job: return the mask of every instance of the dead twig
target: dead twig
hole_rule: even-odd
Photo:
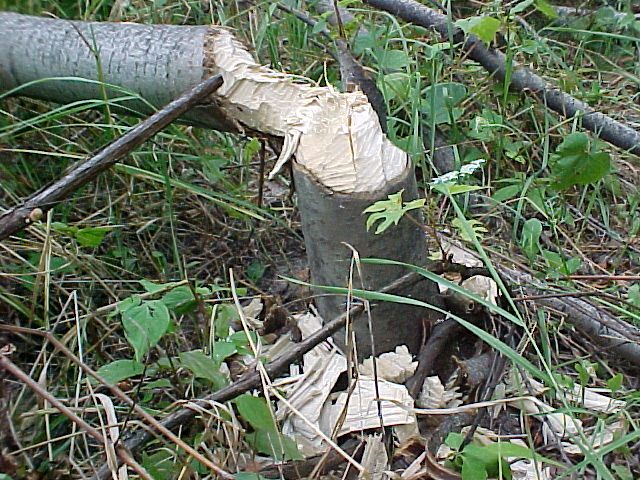
[[[52,334],[49,332],[22,327],[7,325],[0,325],[0,329],[17,333],[22,333],[38,335],[45,338],[57,349],[71,360],[88,375],[94,378],[100,383],[109,389],[111,393],[130,407],[154,428],[158,432],[174,443],[183,450],[215,473],[221,478],[227,480],[233,480],[235,477],[222,469],[183,441],[159,422],[150,414],[136,403],[118,387],[110,383],[83,362]]]
[[[97,430],[76,415],[56,398],[44,389],[35,381],[12,362],[4,355],[0,355],[0,367],[5,370],[19,380],[23,382],[35,393],[48,402],[77,425],[90,436],[102,445],[105,441],[105,437]],[[115,453],[118,455],[119,459],[133,469],[142,478],[146,480],[153,480],[153,477],[140,465],[135,461],[127,450],[121,446],[114,446]],[[106,462],[105,466],[108,473],[111,474],[111,468]]]
[[[98,175],[112,166],[122,157],[132,151],[215,91],[222,85],[223,81],[220,74],[209,78],[191,89],[137,125],[129,131],[105,147],[97,154],[88,160],[74,167],[60,179],[52,184],[44,187],[33,194],[20,205],[11,209],[0,216],[0,240],[4,239],[13,234],[25,228],[42,217],[44,213],[52,208],[58,203],[68,198],[71,193],[88,183]]]

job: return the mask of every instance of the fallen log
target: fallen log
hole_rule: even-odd
[[[516,64],[508,65],[505,55],[496,49],[486,46],[476,35],[469,35],[465,38],[461,30],[450,24],[446,16],[414,0],[364,0],[364,3],[388,12],[410,23],[435,30],[445,40],[449,40],[450,31],[453,36],[453,42],[461,48],[467,57],[479,63],[498,80],[504,81],[509,71],[509,87],[524,93],[530,94],[547,107],[567,118],[575,117],[580,118],[582,125],[602,139],[624,150],[640,156],[640,133],[632,128],[617,121],[597,111],[585,103],[562,91],[531,71]]]

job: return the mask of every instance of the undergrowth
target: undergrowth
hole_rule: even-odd
[[[276,155],[257,138],[236,136],[174,124],[55,209],[38,224],[0,244],[0,316],[3,324],[50,332],[87,365],[118,386],[147,411],[161,417],[186,400],[200,398],[235,381],[244,371],[243,355],[256,355],[254,342],[273,342],[274,332],[248,332],[237,307],[257,298],[267,299],[263,319],[307,310],[310,293],[279,278],[282,274],[308,281],[298,214],[288,175],[263,182],[261,163],[271,166]],[[548,296],[574,295],[640,328],[640,227],[637,158],[586,133],[579,120],[562,120],[534,99],[490,79],[480,66],[460,56],[433,33],[354,1],[346,2],[356,20],[343,26],[352,46],[383,94],[387,105],[389,137],[411,155],[424,196],[423,205],[435,252],[449,242],[462,241],[490,263],[516,267],[545,283]],[[453,17],[496,20],[463,24],[522,65],[526,65],[580,100],[624,123],[640,129],[640,21],[634,15],[639,5],[629,1],[580,4],[590,15],[554,17],[547,2],[457,2],[446,5]],[[582,455],[556,458],[566,467],[556,475],[628,479],[639,477],[638,367],[575,333],[571,319],[554,310],[536,308],[533,300],[503,286],[506,308],[491,306],[495,327],[480,334],[485,343],[508,357],[514,372],[527,372],[554,392],[575,386],[604,387],[626,406],[616,415],[623,425],[606,447],[590,444],[587,433],[612,423],[607,415],[590,412],[578,399],[560,396],[557,408],[584,425],[577,429]],[[263,64],[341,88],[339,68],[327,51],[333,44],[318,33],[329,17],[315,13],[313,2],[283,1],[321,24],[314,29],[272,2],[142,1],[0,1],[0,10],[73,19],[192,24],[218,23],[233,28]],[[137,119],[111,113],[105,105],[67,107],[21,98],[0,99],[0,207],[7,210],[137,123]],[[103,461],[98,444],[80,435],[76,426],[19,382],[5,375],[1,401],[0,456],[16,479],[37,471],[41,478],[82,478],[95,472]],[[179,437],[234,472],[249,471],[251,455],[268,454],[280,460],[300,458],[294,442],[278,430],[269,401],[246,394],[231,403],[215,405],[193,425],[181,428]],[[15,345],[14,360],[47,391],[91,424],[99,425],[94,392],[107,392],[43,337],[12,329],[0,330],[0,340]],[[154,478],[206,478],[210,471],[177,446],[155,441],[148,446],[140,461]],[[474,452],[454,437],[447,443],[461,451],[449,464],[469,480],[478,455],[498,464],[511,455]],[[452,149],[456,174],[434,181],[445,173],[429,153],[437,126]],[[527,423],[519,433],[531,448],[549,456],[539,431]],[[116,405],[117,416],[129,419],[123,430],[137,427],[138,421],[125,404]],[[514,324],[524,332],[513,345],[499,337]],[[153,330],[142,336],[136,331],[141,322]]]

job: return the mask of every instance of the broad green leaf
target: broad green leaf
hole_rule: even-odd
[[[514,185],[509,185],[501,188],[494,192],[491,198],[497,202],[502,202],[513,198],[517,195],[522,191],[522,187],[517,184],[512,184]]]
[[[143,390],[152,390],[168,389],[172,388],[172,383],[166,378],[162,378],[146,383],[140,387],[142,391]]]
[[[248,346],[250,343],[246,333],[242,330],[234,333],[227,338],[227,340],[235,344],[237,348],[239,347]],[[251,340],[255,343],[259,340],[256,332],[250,331]]]
[[[179,355],[181,364],[190,370],[196,378],[205,379],[211,381],[215,389],[220,389],[227,385],[228,382],[226,378],[220,371],[220,364],[210,357],[205,354],[200,350],[192,350],[194,351],[182,352]]]
[[[260,430],[273,432],[277,432],[276,424],[268,407],[264,398],[257,397],[247,394],[243,394],[236,398],[234,401],[242,418],[246,420],[255,430]]]
[[[303,458],[298,451],[296,443],[290,438],[276,431],[262,430],[258,430],[246,436],[248,441],[256,451],[269,455],[279,461],[298,460],[302,460]]]
[[[452,82],[445,82],[432,85],[424,89],[423,94],[423,99],[420,103],[422,112],[428,117],[430,122],[437,124],[450,123],[458,119],[463,113],[461,109],[456,109],[455,106],[463,100],[467,95],[467,89],[463,84]]]
[[[477,35],[484,43],[489,44],[493,41],[496,35],[500,28],[501,24],[499,20],[495,18],[491,17],[485,16],[475,25],[471,28],[471,32]]]
[[[490,456],[499,457],[513,457],[531,459],[542,458],[532,450],[525,446],[503,441],[504,442],[494,442],[480,447],[483,452],[487,452]]]
[[[159,284],[142,278],[139,282],[146,292],[150,293],[154,293],[161,290],[169,287],[175,284],[175,282],[171,282]]]
[[[405,98],[409,90],[410,76],[403,72],[393,72],[382,76],[380,80],[378,80],[379,87],[384,94],[386,100],[392,100],[397,97],[401,98]]]
[[[155,454],[150,455],[145,452],[142,453],[142,465],[152,476],[156,480],[168,480],[175,477],[177,470],[182,467],[180,464],[176,464],[174,454],[168,450],[164,449],[160,449]]]
[[[105,379],[109,383],[114,384],[131,377],[141,375],[144,371],[144,364],[134,360],[121,359],[123,360],[117,360],[101,367],[96,372]]]
[[[501,24],[498,19],[488,16],[476,16],[465,19],[462,19],[455,22],[455,25],[462,29],[467,34],[471,33],[477,35],[484,43],[489,44],[493,41],[497,32],[499,31]]]
[[[444,442],[444,443],[450,447],[455,450],[458,450],[462,444],[464,440],[465,436],[459,433],[451,432],[450,432],[446,438]]]
[[[580,132],[576,132],[569,135],[557,148],[550,161],[554,189],[563,190],[576,185],[585,185],[594,183],[604,177],[610,171],[610,158],[607,152],[590,152],[587,134]]]
[[[122,312],[122,321],[126,338],[130,345],[134,348],[136,360],[140,361],[150,348],[156,345],[157,343],[167,331],[170,325],[170,319],[169,312],[166,306],[157,300],[150,302],[144,302],[139,305],[131,307]]]
[[[213,351],[212,353],[215,360],[219,364],[227,358],[237,352],[237,347],[236,343],[229,341],[216,341],[213,346]]]
[[[89,227],[80,229],[75,233],[75,237],[79,244],[85,247],[98,247],[101,243],[105,235],[108,233],[109,229],[105,228],[99,228]]]
[[[463,458],[463,462],[461,472],[463,480],[486,480],[488,476],[485,464],[483,461],[473,456],[469,456],[465,455]]]
[[[412,64],[415,61],[410,57],[402,50],[389,50],[384,52],[379,55],[379,64],[382,69],[387,70],[405,70],[408,65]]]
[[[161,301],[169,309],[180,315],[192,312],[197,308],[197,302],[193,295],[193,293],[188,285],[182,285],[167,292],[162,296]],[[206,288],[205,291],[209,291]]]
[[[73,236],[78,230],[78,228],[74,226],[70,226],[65,223],[61,222],[52,222],[51,224],[51,228],[52,230],[67,234],[71,236]]]

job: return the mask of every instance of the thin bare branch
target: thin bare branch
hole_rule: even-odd
[[[0,240],[4,239],[40,219],[44,213],[52,208],[58,203],[68,198],[71,193],[85,185],[113,165],[121,158],[132,151],[215,91],[223,84],[221,76],[217,75],[209,78],[185,93],[105,147],[97,154],[88,160],[74,167],[60,179],[52,184],[44,187],[32,195],[20,205],[4,213],[0,218]]]

